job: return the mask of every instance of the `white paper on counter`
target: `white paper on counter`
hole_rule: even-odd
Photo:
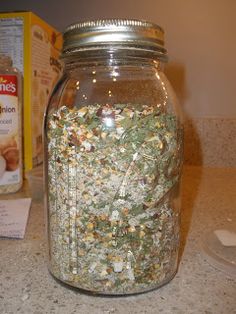
[[[214,232],[217,237],[220,241],[223,246],[236,246],[236,233],[232,232],[228,230],[222,229],[218,230],[215,230]]]
[[[5,237],[23,239],[25,234],[28,217],[31,204],[31,198],[22,198],[24,199],[4,200],[0,200],[0,237]]]

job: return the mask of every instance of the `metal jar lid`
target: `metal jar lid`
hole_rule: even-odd
[[[106,19],[102,20],[88,21],[70,25],[65,31],[63,36],[64,42],[63,46],[62,57],[73,54],[79,51],[101,49],[105,49],[108,47],[112,47],[122,49],[136,49],[147,52],[151,52],[157,54],[161,59],[166,60],[167,58],[167,52],[164,46],[164,31],[160,26],[143,20],[127,19]]]

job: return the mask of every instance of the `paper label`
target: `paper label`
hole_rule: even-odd
[[[17,18],[0,18],[0,53],[6,55],[10,56],[12,60],[15,67],[16,67],[23,73],[24,69],[23,62],[24,64],[23,55],[23,42],[24,44],[23,29],[24,25],[23,22],[23,18],[19,17],[15,17]]]
[[[6,185],[20,183],[19,146],[19,109],[17,91],[17,76],[13,75],[0,75],[0,185]]]

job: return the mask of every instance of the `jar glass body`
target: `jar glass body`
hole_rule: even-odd
[[[52,274],[63,282],[78,288],[101,294],[131,294],[151,290],[168,282],[176,274],[179,243],[179,185],[182,161],[182,125],[177,102],[171,86],[162,71],[162,63],[152,58],[136,57],[135,53],[122,55],[113,51],[96,60],[79,58],[67,63],[65,73],[55,89],[47,109],[45,120],[45,181],[47,193],[46,203],[48,214],[49,268]]]

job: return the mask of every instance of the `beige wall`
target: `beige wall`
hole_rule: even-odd
[[[136,18],[146,19],[157,23],[164,27],[166,34],[166,45],[169,51],[170,61],[167,69],[167,73],[179,97],[184,110],[190,117],[236,117],[236,0],[134,0],[62,0],[40,1],[14,0],[1,2],[0,9],[2,11],[10,9],[15,10],[19,9],[32,10],[58,28],[63,29],[69,24],[77,20],[97,18],[115,17]]]

